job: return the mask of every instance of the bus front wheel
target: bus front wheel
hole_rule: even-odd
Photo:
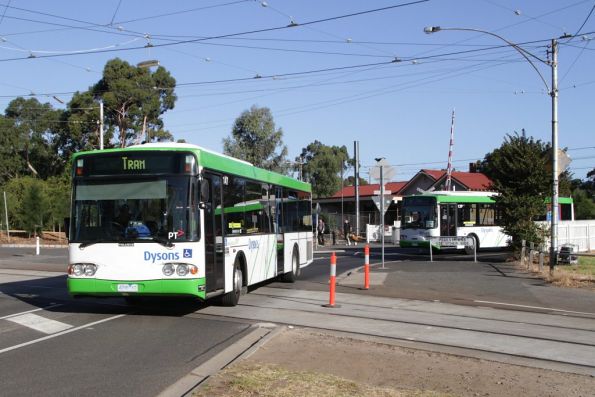
[[[243,280],[242,272],[240,264],[237,259],[234,265],[233,282],[233,288],[230,292],[223,295],[222,300],[222,304],[225,306],[236,306],[238,303],[242,292]]]

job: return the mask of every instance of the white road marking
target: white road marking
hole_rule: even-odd
[[[20,344],[16,345],[6,348],[0,350],[0,354],[1,354],[23,347],[27,346],[47,340],[60,336],[83,329],[91,327],[95,325],[109,321],[126,316],[128,314],[122,314],[96,321],[88,324],[73,328],[57,333],[43,337]]]
[[[63,306],[63,304],[55,304],[53,305],[48,306],[41,308],[33,309],[31,310],[13,314],[1,317],[0,316],[0,320],[6,319],[28,313],[32,313],[38,311],[45,310],[51,308],[57,307],[59,306]]]
[[[31,313],[27,313],[7,318],[6,320],[16,323],[35,330],[47,334],[53,334],[72,328],[72,325],[67,324],[62,322],[50,319]]]
[[[574,311],[559,309],[544,307],[533,306],[516,304],[497,302],[477,300],[474,300],[474,302],[479,303],[483,303],[497,305],[517,307],[536,309],[552,311],[565,313],[584,314],[591,315],[595,315],[595,313],[589,312]]]

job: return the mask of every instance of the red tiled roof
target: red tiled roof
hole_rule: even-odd
[[[374,191],[380,191],[380,184],[369,184],[367,185],[359,185],[359,193],[360,197],[369,196],[375,195]],[[351,197],[355,196],[355,186],[346,186],[341,190],[334,194],[331,198]],[[398,193],[407,182],[389,182],[385,184],[385,190],[390,190],[392,195],[394,195]]]
[[[436,180],[440,179],[446,172],[443,170],[435,170],[427,169],[423,169],[420,171],[427,174]]]
[[[492,184],[492,182],[487,176],[482,173],[478,173],[462,172],[453,171],[452,176],[454,178],[466,186],[471,190],[489,190]]]
[[[487,176],[481,173],[464,172],[456,171],[452,171],[452,177],[462,184],[466,186],[470,190],[476,191],[480,191],[489,190],[492,182]],[[435,170],[423,169],[420,171],[434,178],[437,182],[445,177],[446,171],[442,170]]]

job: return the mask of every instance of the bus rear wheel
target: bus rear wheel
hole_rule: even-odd
[[[473,255],[474,253],[474,246],[475,248],[475,252],[478,252],[479,250],[479,242],[478,238],[475,234],[471,234],[466,237],[473,239],[473,246],[465,246],[465,251],[467,255]]]
[[[297,252],[294,248],[291,261],[292,268],[290,272],[283,274],[283,278],[282,278],[284,282],[294,283],[297,279],[299,276],[301,271],[299,263],[299,257]]]
[[[242,291],[243,281],[243,277],[241,268],[240,264],[237,259],[234,265],[233,281],[233,288],[230,292],[223,295],[221,301],[224,306],[235,306],[238,304]]]

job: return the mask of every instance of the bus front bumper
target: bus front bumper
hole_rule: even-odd
[[[69,277],[67,283],[69,294],[75,296],[133,296],[193,296],[204,300],[206,299],[205,284],[205,278],[191,279],[153,280],[108,280],[88,278],[73,278]]]

